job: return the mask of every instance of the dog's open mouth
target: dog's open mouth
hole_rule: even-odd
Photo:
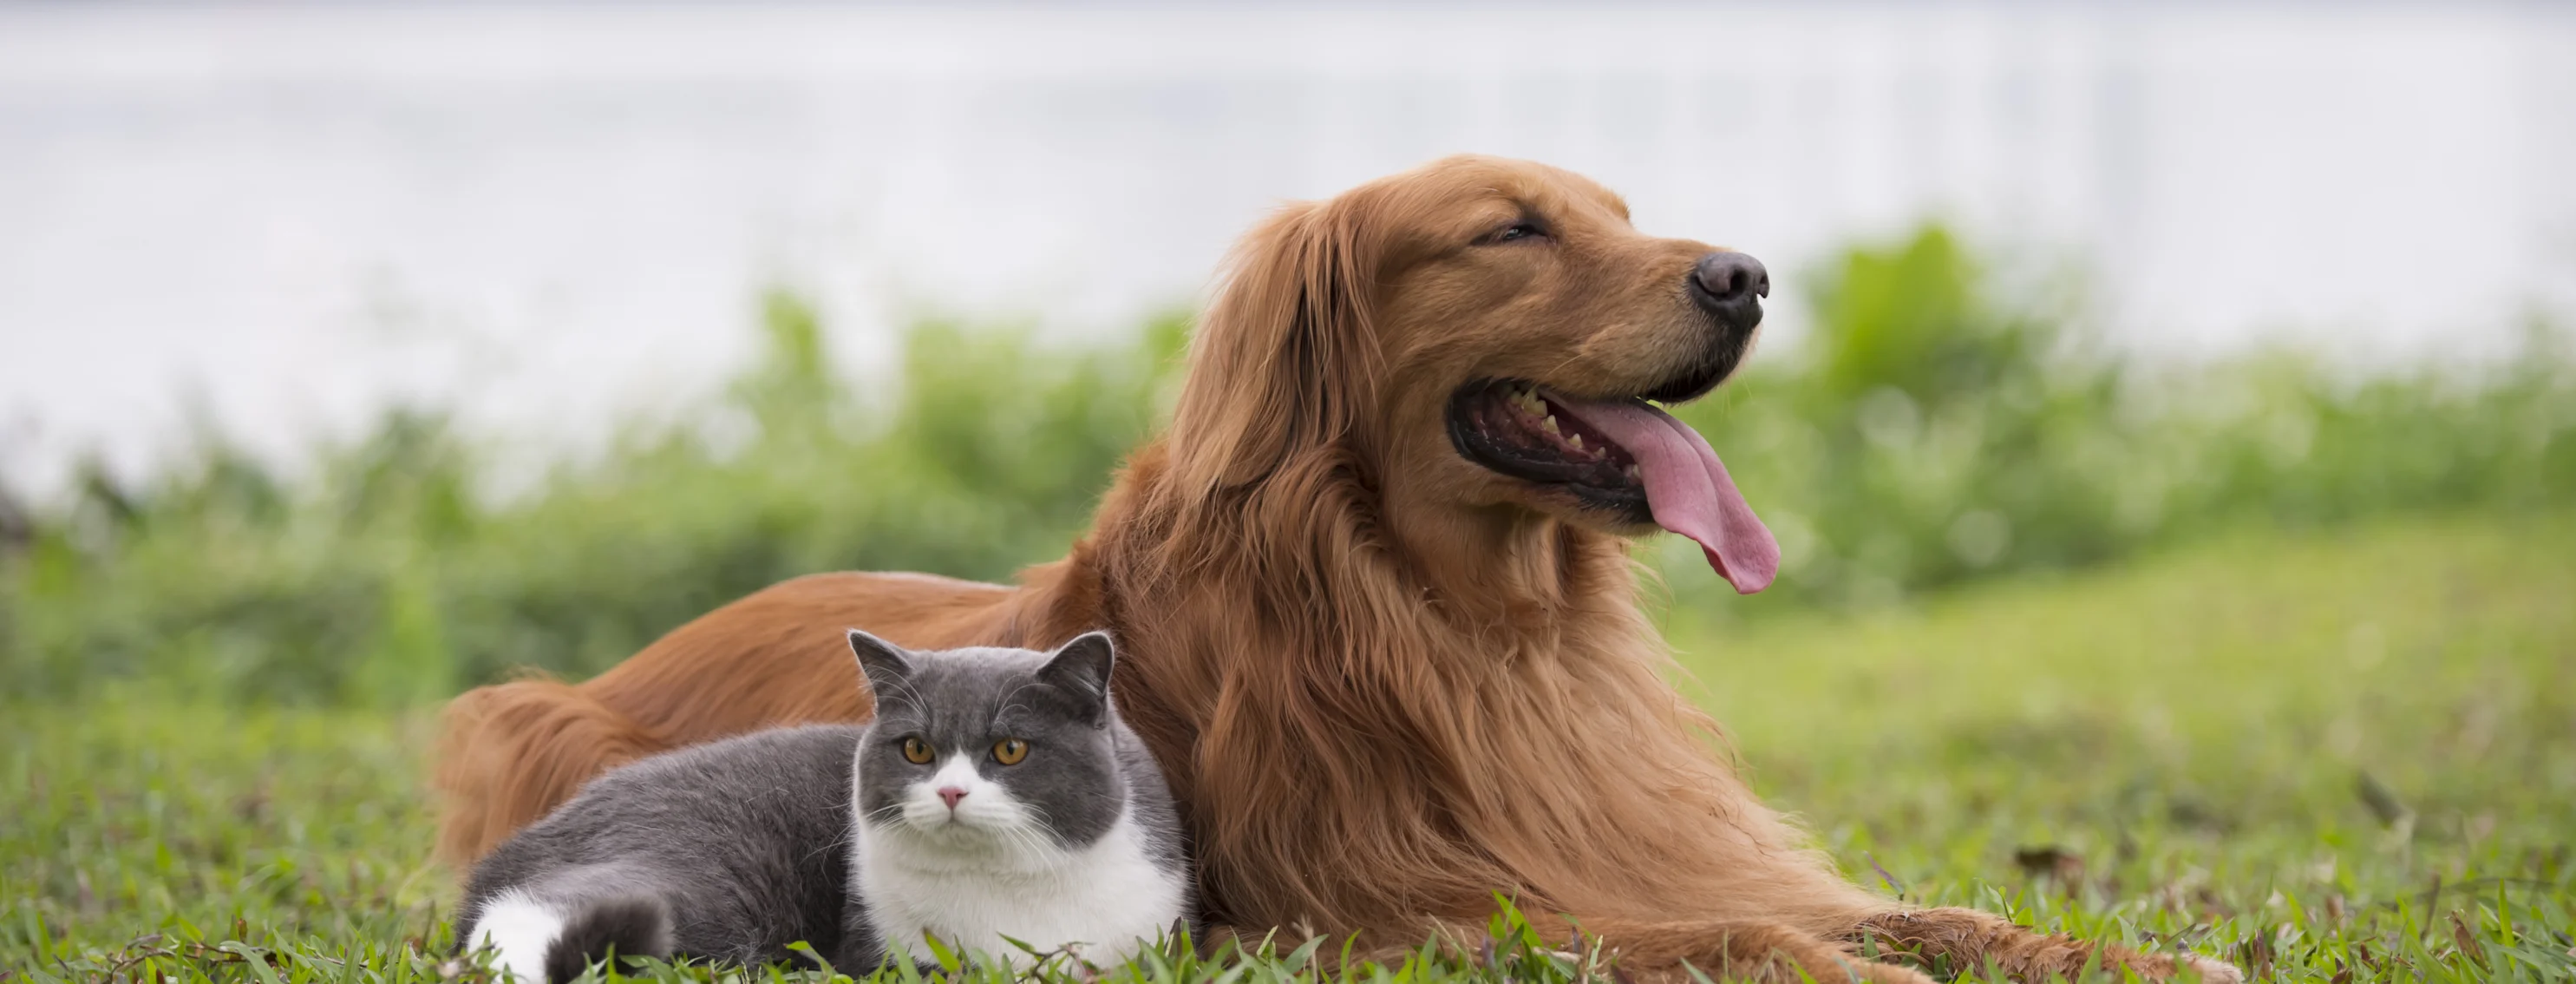
[[[1482,380],[1458,389],[1449,403],[1448,424],[1453,444],[1464,457],[1498,473],[1567,494],[1585,507],[1605,511],[1631,523],[1650,522],[1700,543],[1712,567],[1742,594],[1760,591],[1775,577],[1780,557],[1777,544],[1738,491],[1714,451],[1698,433],[1639,396],[1575,399],[1522,380]]]
[[[1531,384],[1508,380],[1489,380],[1460,389],[1453,397],[1449,414],[1453,441],[1464,456],[1492,470],[1535,484],[1557,486],[1592,507],[1623,514],[1622,518],[1637,524],[1653,521],[1636,458],[1626,449],[1570,411],[1562,400]]]

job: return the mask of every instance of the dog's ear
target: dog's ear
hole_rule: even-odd
[[[875,699],[882,700],[884,695],[900,686],[914,671],[909,651],[861,630],[850,628],[847,632],[848,644],[854,653]]]
[[[1194,494],[1258,483],[1299,453],[1344,439],[1374,400],[1380,359],[1369,311],[1385,247],[1385,222],[1356,195],[1327,202],[1289,205],[1259,225],[1236,246],[1225,281],[1191,343],[1189,372],[1168,434],[1173,477]]]

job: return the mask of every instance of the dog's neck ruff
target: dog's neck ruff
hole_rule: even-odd
[[[1726,890],[1748,876],[1813,882],[1819,909],[1851,905],[1853,895],[1798,848],[1796,833],[1758,802],[1710,747],[1715,729],[1666,683],[1667,650],[1638,607],[1636,576],[1623,539],[1550,521],[1523,524],[1510,538],[1458,543],[1457,550],[1496,556],[1414,557],[1390,535],[1378,495],[1325,456],[1288,464],[1257,485],[1200,496],[1170,486],[1163,446],[1141,448],[1104,502],[1096,536],[1028,580],[1047,632],[1078,632],[1073,619],[1104,617],[1133,656],[1119,670],[1119,702],[1162,761],[1193,821],[1209,914],[1233,925],[1385,933],[1390,944],[1447,918],[1481,918],[1499,892],[1532,909],[1646,917],[1676,911],[1726,915],[1760,897]],[[1426,569],[1472,570],[1475,563],[1500,564],[1473,598],[1432,592]],[[1773,858],[1776,870],[1745,872],[1745,856]]]

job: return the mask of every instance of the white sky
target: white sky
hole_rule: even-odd
[[[395,398],[458,405],[475,428],[537,444],[580,443],[634,408],[685,406],[743,357],[756,289],[783,282],[821,296],[854,372],[881,361],[889,327],[922,310],[1034,321],[1067,338],[1125,329],[1150,310],[1193,301],[1227,242],[1263,210],[1461,149],[1534,157],[1590,173],[1628,196],[1644,229],[1731,244],[1765,257],[1786,289],[1836,245],[1942,214],[2009,250],[2086,258],[2123,343],[2187,357],[2283,340],[2369,361],[2495,348],[2526,309],[2576,307],[2576,19],[2543,6],[1752,7],[1586,10],[1426,7],[1379,13],[1282,5],[1200,10],[1007,8],[0,5],[0,482],[42,489],[75,449],[98,447],[130,469],[178,446],[206,418],[278,456],[361,428]],[[1793,339],[1795,304],[1775,315]]]

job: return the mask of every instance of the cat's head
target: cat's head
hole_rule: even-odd
[[[1125,807],[1126,791],[1117,760],[1108,683],[1116,654],[1108,635],[1093,631],[1052,652],[1007,648],[974,648],[926,652],[908,650],[853,629],[848,639],[875,696],[877,713],[857,754],[857,811],[872,830],[957,852],[1073,849],[1094,842],[1114,825]]]

